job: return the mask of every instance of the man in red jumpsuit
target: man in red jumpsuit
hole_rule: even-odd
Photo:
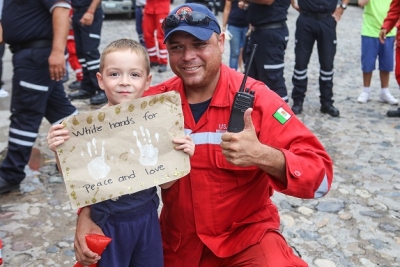
[[[144,8],[143,17],[143,22],[142,26],[143,30],[143,35],[146,47],[150,57],[151,66],[158,66],[158,72],[161,73],[167,71],[168,58],[168,54],[165,43],[163,42],[164,38],[164,33],[161,27],[162,22],[164,18],[168,15],[170,8],[170,0],[147,0]],[[156,38],[154,37],[156,32]]]
[[[171,68],[176,76],[150,89],[147,93],[154,94],[175,90],[181,94],[186,134],[190,134],[196,145],[196,152],[191,158],[191,172],[168,189],[161,191],[163,204],[160,219],[164,252],[164,266],[170,267],[267,266],[308,266],[303,260],[296,256],[279,231],[280,221],[278,210],[270,199],[274,191],[301,198],[320,198],[329,191],[333,177],[332,161],[320,142],[293,113],[288,105],[262,82],[248,78],[245,86],[254,92],[254,106],[244,112],[244,130],[237,133],[227,131],[228,124],[235,95],[239,89],[244,75],[221,63],[224,50],[225,35],[221,31],[216,18],[206,7],[198,4],[183,4],[172,11],[163,24]],[[90,219],[90,208],[84,208],[78,217],[75,244],[76,259],[87,266],[99,257],[87,248],[84,236],[88,233],[103,233]]]
[[[389,10],[381,28],[380,35],[380,40],[383,44],[385,42],[386,34],[392,30],[395,25],[398,29],[396,36],[396,55],[395,60],[396,64],[395,69],[395,76],[400,89],[400,32],[399,28],[400,24],[400,0],[392,0]],[[391,110],[387,112],[387,117],[400,117],[400,107],[396,110]]]

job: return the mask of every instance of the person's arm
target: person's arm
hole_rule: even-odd
[[[222,135],[222,139],[221,146],[223,154],[229,163],[239,166],[257,166],[285,186],[287,185],[286,164],[284,154],[279,150],[263,144],[258,140],[252,120],[251,116],[252,110],[251,108],[245,111],[244,118],[245,125],[243,131],[238,133],[233,133],[227,132]]]
[[[335,18],[336,22],[340,21],[341,18],[343,14],[345,9],[340,6],[342,5],[338,6],[332,16]],[[349,2],[349,0],[342,0],[341,3],[347,6]]]
[[[368,4],[370,0],[358,0],[358,5],[361,7],[363,7]]]
[[[232,4],[231,1],[225,1],[225,5],[223,13],[222,32],[223,31],[227,30],[226,29],[226,28],[228,21],[229,16],[231,9]]]
[[[3,43],[3,33],[1,21],[0,23],[0,43]]]
[[[66,46],[67,38],[69,30],[69,15],[70,9],[65,7],[57,6],[52,10],[53,41],[52,44],[52,50],[48,60],[49,64],[49,70],[51,79],[57,81],[61,80],[64,76],[66,72],[65,55],[64,57]]]
[[[221,143],[222,153],[229,163],[239,166],[257,167],[267,173],[272,187],[275,191],[292,196],[302,198],[318,198],[326,195],[329,191],[333,178],[333,164],[331,159],[326,151],[315,135],[310,132],[294,115],[290,115],[289,107],[281,106],[281,114],[287,114],[287,120],[284,124],[279,125],[278,120],[274,121],[273,116],[269,115],[272,110],[267,111],[268,108],[263,108],[257,105],[254,111],[250,108],[244,113],[244,130],[238,133],[227,132],[223,134]],[[256,127],[253,125],[252,116],[256,118],[257,122]],[[262,93],[259,90],[260,98]]]
[[[295,10],[300,11],[299,7],[296,0],[291,0],[291,5]]]
[[[49,148],[55,153],[56,162],[58,169],[61,172],[62,169],[60,165],[58,155],[56,152],[57,147],[62,144],[67,140],[70,138],[69,135],[68,130],[63,129],[65,125],[61,124],[55,124],[50,127],[47,137],[47,140]]]
[[[74,247],[75,252],[76,260],[85,266],[88,266],[95,263],[100,260],[100,256],[96,253],[91,251],[88,247],[85,238],[86,235],[91,234],[95,234],[104,235],[104,234],[100,227],[96,224],[95,224],[91,218],[91,209],[88,207],[84,207],[80,212],[77,219],[76,230],[75,234]]]
[[[400,0],[393,0],[391,3],[389,10],[385,19],[381,27],[381,32],[380,30],[379,38],[381,43],[384,43],[386,38],[387,33],[390,32],[399,20],[400,16]]]
[[[81,24],[84,25],[88,26],[92,25],[94,19],[94,15],[96,11],[96,10],[101,3],[101,0],[92,0],[92,1],[86,12],[85,12],[80,21]]]

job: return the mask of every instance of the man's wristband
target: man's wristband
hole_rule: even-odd
[[[93,15],[94,15],[94,12],[90,10],[88,10],[85,12]]]

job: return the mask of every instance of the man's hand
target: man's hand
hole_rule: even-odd
[[[343,14],[344,10],[343,8],[339,7],[337,7],[335,11],[332,15],[335,19],[337,23],[338,22],[339,22]]]
[[[64,76],[66,73],[66,65],[64,53],[61,51],[55,51],[53,49],[48,59],[50,76],[52,80],[54,80],[58,81],[62,80]]]
[[[381,29],[379,35],[379,39],[382,44],[386,43],[385,42],[387,31],[386,29]]]
[[[298,5],[296,0],[291,0],[291,4],[293,8],[299,12],[300,12],[300,9]]]
[[[244,1],[240,1],[238,2],[238,6],[240,9],[247,10],[248,6],[249,6],[249,2],[245,0]]]
[[[85,238],[86,235],[91,234],[95,234],[104,235],[100,227],[93,222],[90,217],[90,208],[86,207],[87,208],[83,208],[78,217],[77,222],[75,236],[74,245],[76,260],[85,266],[88,266],[95,263],[100,260],[100,256],[96,253],[92,252],[88,247]]]
[[[221,138],[222,140],[221,144],[222,152],[228,162],[238,166],[256,166],[270,175],[284,185],[287,185],[286,168],[286,161],[283,153],[279,150],[263,144],[259,140],[256,134],[251,115],[253,108],[248,108],[244,114],[244,127],[243,131],[236,133],[227,132],[223,134]]]
[[[236,133],[227,132],[222,135],[222,140],[221,145],[223,154],[229,163],[239,166],[247,166],[254,165],[254,159],[260,156],[258,148],[262,145],[258,140],[252,120],[251,114],[254,109],[250,108],[245,111],[244,116],[244,128],[242,132]]]
[[[94,18],[94,14],[90,12],[85,12],[80,21],[81,24],[87,26],[88,26],[92,25]]]

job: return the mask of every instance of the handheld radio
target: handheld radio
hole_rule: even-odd
[[[249,108],[253,107],[254,95],[255,92],[250,90],[249,88],[244,89],[251,63],[252,63],[257,46],[258,45],[254,43],[251,55],[246,66],[246,72],[239,90],[236,94],[234,100],[230,116],[228,127],[228,131],[237,133],[244,129],[244,112]]]

